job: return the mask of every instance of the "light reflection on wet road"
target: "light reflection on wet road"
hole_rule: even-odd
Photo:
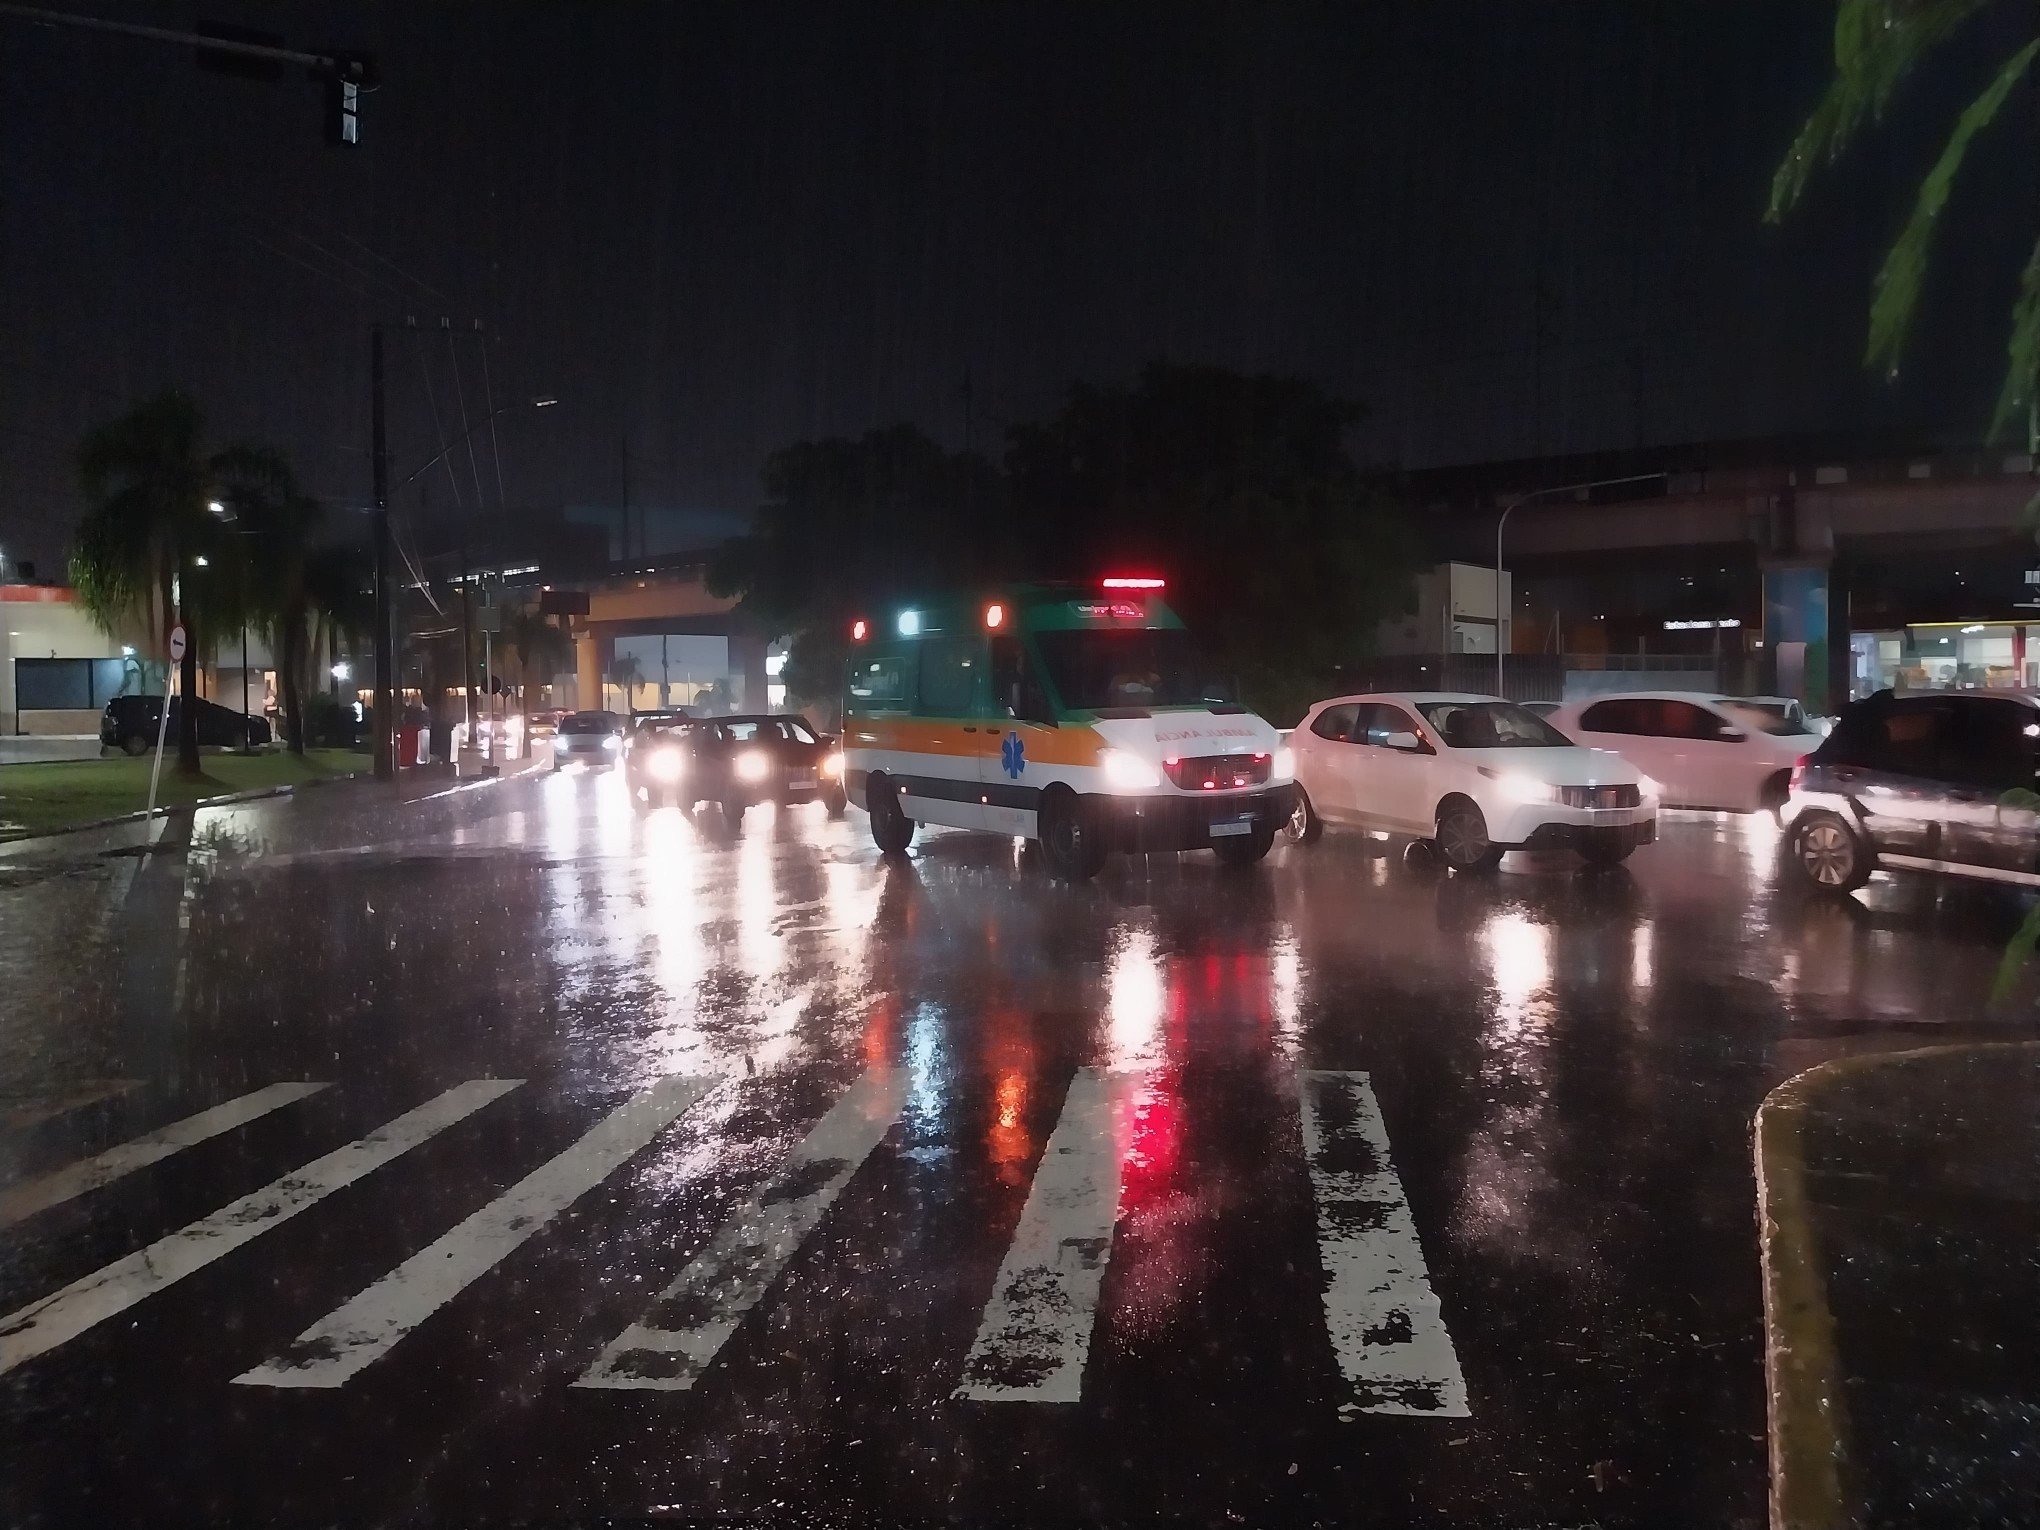
[[[27,1180],[222,1102],[289,1080],[332,1085],[23,1221],[0,1282],[0,1344],[50,1340],[43,1299],[469,1079],[527,1082],[128,1312],[0,1367],[9,1432],[23,1447],[0,1488],[6,1518],[468,1516],[692,1511],[1048,1516],[1646,1522],[1761,1523],[1763,1414],[1747,1120],[1772,1083],[1836,1053],[2032,1029],[1982,1004],[2019,901],[1990,889],[1878,883],[1847,905],[1810,903],[1772,887],[1770,821],[1668,814],[1661,840],[1615,874],[1513,859],[1491,879],[1442,877],[1389,842],[1337,835],[1239,876],[1199,856],[1118,862],[1094,885],[1056,884],[1009,841],[936,832],[896,864],[872,851],[861,815],[756,808],[734,833],[716,814],[636,809],[612,775],[527,777],[396,813],[347,790],[205,814],[206,857],[155,856],[111,919],[122,835],[47,841],[0,858],[0,1054],[8,1083],[7,1179]],[[550,1162],[576,1191],[535,1233],[504,1209],[521,1247],[459,1254],[474,1275],[328,1395],[228,1385]],[[646,1148],[581,1191],[574,1146],[625,1099],[673,1076],[712,1081]],[[625,1332],[722,1333],[687,1391],[570,1387]],[[1369,1411],[1430,1312],[1465,1386],[1465,1418],[1413,1380],[1417,1417]],[[1307,1164],[1299,1102],[1306,1078],[1384,1124],[1389,1162],[1334,1119]],[[862,1128],[838,1109],[862,1080],[898,1078],[897,1114]],[[1324,1272],[1348,1257],[1391,1293],[1365,1322]],[[748,1270],[651,1302],[710,1248]],[[99,1088],[97,1100],[37,1125],[36,1106]]]

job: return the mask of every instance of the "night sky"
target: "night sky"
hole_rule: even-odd
[[[367,499],[366,321],[484,319],[496,401],[554,393],[561,405],[502,424],[503,489],[512,504],[613,505],[626,437],[637,500],[724,518],[754,502],[762,457],[785,441],[909,419],[960,445],[965,373],[975,381],[979,445],[1009,419],[1049,409],[1072,380],[1122,380],[1152,356],[1308,374],[1371,409],[1355,448],[1406,467],[1645,444],[1818,431],[1973,438],[1998,387],[2003,327],[2040,197],[2039,115],[2030,85],[1971,155],[1908,374],[1889,388],[1858,369],[1870,276],[1947,124],[2001,54],[2012,7],[1975,25],[1779,231],[1759,221],[1771,171],[1827,76],[1832,6],[1816,2],[1355,4],[1289,6],[798,5],[111,6],[96,13],[183,27],[203,17],[378,54],[384,86],[364,102],[360,149],[323,146],[317,88],[200,73],[180,48],[0,21],[0,547],[55,569],[78,508],[67,459],[78,433],[134,396],[175,381],[203,401],[220,436],[262,437],[291,451],[313,489],[346,506]],[[435,450],[430,400],[453,430],[455,369],[435,328],[424,356],[403,336],[391,354],[393,454],[398,478]],[[482,407],[481,349],[465,340],[459,363],[471,421]]]

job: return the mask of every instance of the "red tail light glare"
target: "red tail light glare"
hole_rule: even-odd
[[[984,622],[987,629],[992,630],[999,629],[1003,625],[1005,618],[1005,612],[1002,604],[994,602],[986,606],[984,616]]]
[[[1158,591],[1166,587],[1166,581],[1160,577],[1144,576],[1108,576],[1101,581],[1102,589],[1113,590]]]
[[[1795,762],[1790,771],[1788,779],[1788,790],[1795,793],[1802,790],[1810,756],[1801,756]]]
[[[853,641],[862,641],[868,636],[869,626],[867,621],[861,618],[854,621],[851,628],[851,634]]]

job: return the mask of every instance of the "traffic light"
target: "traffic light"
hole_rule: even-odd
[[[338,146],[355,146],[359,140],[359,98],[364,89],[372,88],[375,82],[374,62],[370,56],[361,54],[333,54],[328,66],[315,72],[325,83],[326,99],[325,123],[327,143]]]

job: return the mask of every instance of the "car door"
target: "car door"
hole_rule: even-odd
[[[1298,777],[1319,817],[1327,821],[1346,821],[1353,812],[1353,789],[1348,775],[1353,763],[1349,757],[1355,750],[1354,732],[1360,708],[1356,703],[1338,703],[1322,708],[1304,728],[1298,730],[1291,743],[1297,754]]]
[[[1649,731],[1654,727],[1654,701],[1648,697],[1615,697],[1591,703],[1582,710],[1576,725],[1566,731],[1583,745],[1613,752],[1644,774],[1664,784],[1668,767],[1666,741]]]
[[[1743,811],[1755,805],[1756,786],[1744,780],[1756,758],[1747,748],[1747,733],[1722,714],[1701,702],[1665,698],[1655,703],[1655,724],[1668,761],[1669,776],[1657,776],[1670,790],[1674,801],[1686,806]]]
[[[1386,740],[1397,734],[1421,734],[1416,717],[1399,705],[1383,703],[1370,705],[1364,718],[1365,770],[1371,798],[1370,816],[1378,827],[1425,833],[1432,829],[1438,792],[1435,758],[1426,747],[1415,750],[1391,748]]]
[[[1941,858],[1967,866],[2029,876],[2040,869],[2040,855],[2036,855],[2036,765],[2040,765],[2040,712],[2021,702],[2001,698],[1952,697],[1950,748],[1942,762]]]
[[[1940,777],[1953,750],[1955,725],[1951,697],[1925,696],[1893,699],[1858,709],[1819,752],[1821,785],[1847,795],[1875,849],[1883,855],[1938,859],[1945,784]]]

